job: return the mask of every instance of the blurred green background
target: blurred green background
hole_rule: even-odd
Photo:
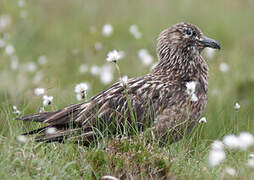
[[[155,64],[157,60],[156,53],[156,39],[162,30],[178,22],[188,22],[196,25],[202,30],[204,34],[220,42],[222,49],[218,52],[213,52],[212,57],[204,51],[203,55],[210,67],[209,97],[208,104],[205,114],[208,122],[204,127],[202,137],[210,142],[226,134],[244,131],[254,132],[254,40],[254,0],[214,0],[210,1],[196,0],[106,0],[30,0],[23,1],[12,0],[0,0],[0,17],[5,20],[0,21],[0,108],[1,112],[0,129],[3,136],[8,136],[6,121],[6,110],[12,116],[10,108],[15,104],[22,113],[37,113],[42,105],[42,98],[34,95],[34,88],[41,87],[46,89],[46,94],[54,96],[53,109],[58,109],[77,102],[74,91],[74,87],[77,83],[86,82],[91,86],[87,96],[91,97],[118,80],[117,72],[113,65],[110,70],[115,74],[111,83],[102,83],[99,75],[93,75],[90,70],[98,66],[100,73],[105,66],[107,53],[114,49],[125,51],[125,57],[119,63],[122,74],[132,77],[142,75],[150,71],[152,64],[145,66],[141,62],[137,52],[141,49],[147,49],[153,58]],[[136,24],[143,37],[136,39],[129,30],[132,24]],[[113,32],[109,37],[103,35],[102,31],[104,24],[111,24]],[[242,107],[236,112],[233,105],[238,102]],[[46,63],[39,63],[40,58],[46,59]],[[85,68],[80,72],[81,64]],[[18,132],[23,131],[17,127]],[[99,48],[95,49],[96,43]]]

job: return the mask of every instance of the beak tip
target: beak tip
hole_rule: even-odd
[[[208,47],[216,49],[221,50],[221,47],[219,43],[215,40],[205,37],[201,40],[201,42],[204,47]]]
[[[220,50],[221,50],[221,48],[220,44],[218,44],[217,49]]]
[[[218,42],[214,40],[215,48],[219,50],[221,50],[221,46],[219,42],[218,44]]]

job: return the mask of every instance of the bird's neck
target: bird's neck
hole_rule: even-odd
[[[161,54],[158,55],[159,61],[158,65],[154,68],[153,73],[159,74],[163,76],[168,76],[166,77],[170,80],[186,82],[191,81],[200,81],[209,83],[208,82],[208,65],[198,52],[194,50],[176,50],[172,49],[166,54],[161,56]]]

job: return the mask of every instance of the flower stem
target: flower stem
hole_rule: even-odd
[[[116,62],[114,63],[118,72],[119,78],[123,77],[121,75],[120,69],[117,63]]]

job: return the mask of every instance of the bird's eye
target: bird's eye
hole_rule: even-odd
[[[184,32],[185,35],[190,36],[192,35],[192,31],[190,29],[186,29]]]

